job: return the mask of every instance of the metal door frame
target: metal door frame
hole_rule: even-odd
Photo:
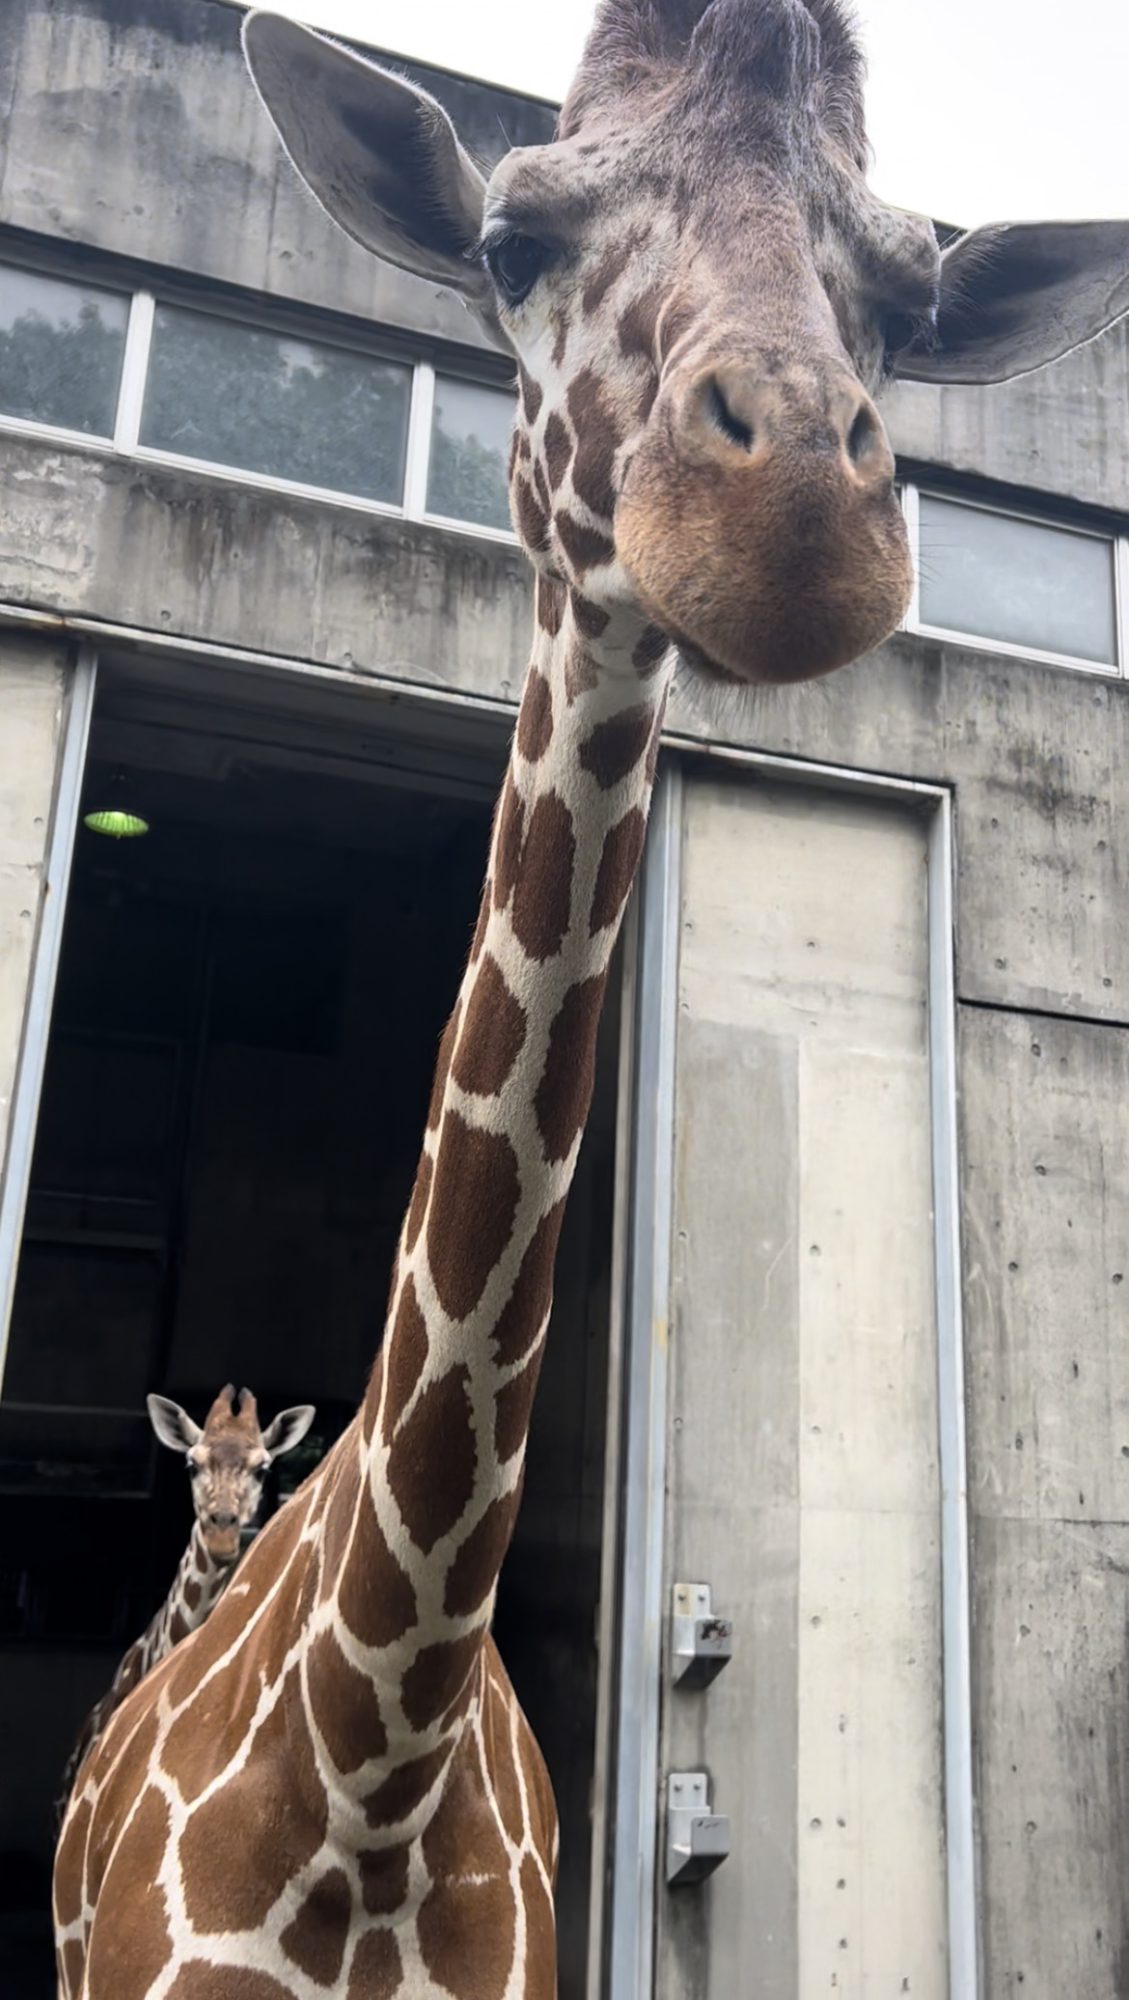
[[[928,1025],[941,1521],[944,1819],[950,2000],[976,2000],[981,1991],[972,1748],[971,1626],[958,1160],[953,797],[948,787],[762,753],[707,745],[673,734],[665,737],[633,923],[627,934],[617,1189],[614,1314],[609,1403],[588,2000],[648,2000],[653,1992],[661,1801],[660,1720],[665,1610],[663,1577],[678,964],[681,900],[683,775],[730,768],[735,779],[763,778],[919,808],[927,831]]]

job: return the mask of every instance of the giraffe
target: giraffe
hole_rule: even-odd
[[[558,1834],[549,1778],[489,1633],[495,1591],[519,1504],[523,1461],[551,1303],[554,1254],[592,1089],[596,1028],[618,928],[642,849],[666,697],[677,658],[699,685],[785,683],[833,670],[877,644],[902,617],[912,581],[889,446],[873,395],[889,373],[990,380],[1051,359],[1117,317],[1115,269],[1127,239],[1086,224],[1045,239],[1033,225],[965,237],[941,257],[930,225],[880,204],[866,188],[860,51],[838,0],[603,0],[552,144],[511,152],[485,183],[440,106],[409,82],[286,20],[253,12],[243,42],[254,82],[299,173],[338,224],[378,255],[454,292],[515,352],[520,392],[511,461],[512,515],[535,574],[532,646],[467,967],[441,1044],[414,1187],[396,1255],[383,1340],[354,1423],[247,1553],[236,1588],[119,1708],[92,1754],[61,1833],[53,1888],[60,1989],[66,2000],[307,2000],[329,1992],[353,2000],[549,2000],[556,1990],[553,1907]]]
[[[150,1422],[160,1443],[186,1456],[194,1513],[193,1527],[167,1596],[141,1635],[127,1649],[108,1688],[86,1717],[66,1766],[57,1810],[61,1816],[85,1757],[117,1707],[150,1670],[185,1637],[204,1623],[233,1573],[245,1532],[253,1528],[261,1501],[264,1476],[275,1459],[294,1448],[307,1433],[316,1413],[313,1405],[295,1406],[280,1413],[264,1431],[260,1430],[255,1396],[244,1387],[236,1398],[234,1383],[219,1390],[201,1429],[176,1402],[155,1393],[146,1398]]]

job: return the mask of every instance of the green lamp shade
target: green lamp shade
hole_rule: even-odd
[[[137,814],[117,809],[102,809],[92,811],[84,815],[83,823],[90,831],[117,839],[133,838],[145,835],[149,830],[149,822]]]

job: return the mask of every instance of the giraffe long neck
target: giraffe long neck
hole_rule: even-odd
[[[386,1756],[399,1741],[416,1751],[421,1785],[471,1686],[516,1514],[531,1412],[551,1304],[554,1255],[592,1092],[596,1037],[611,953],[641,853],[666,686],[661,647],[637,626],[618,643],[607,633],[597,666],[577,624],[574,604],[541,583],[538,632],[498,809],[477,929],[458,1000],[442,1041],[421,1159],[400,1243],[383,1348],[370,1383],[356,1440],[345,1442],[324,1517],[322,1591],[333,1609],[312,1625],[307,1671],[315,1722],[336,1734],[352,1687],[351,1729]],[[379,1716],[363,1690],[378,1691]]]

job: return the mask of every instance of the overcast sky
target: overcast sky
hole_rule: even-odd
[[[870,56],[869,121],[876,158],[872,180],[878,192],[899,204],[964,226],[995,219],[1129,215],[1129,0],[855,0]],[[594,0],[350,0],[265,0],[275,10],[378,46],[552,99],[562,98],[594,10]]]

